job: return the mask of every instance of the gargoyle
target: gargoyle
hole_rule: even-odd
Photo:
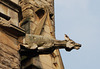
[[[65,40],[58,40],[48,37],[40,35],[26,34],[23,44],[23,46],[27,48],[32,50],[36,50],[37,48],[37,52],[41,54],[46,54],[51,53],[56,49],[66,48],[64,49],[67,51],[72,51],[70,50],[74,49],[78,50],[81,46],[81,44],[79,44],[70,39],[65,33]]]

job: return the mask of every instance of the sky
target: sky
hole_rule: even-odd
[[[66,52],[65,49],[61,49],[60,51],[62,58],[65,69],[100,69],[100,30],[99,32],[100,28],[100,0],[55,0],[55,25],[56,35],[56,39],[63,40],[64,40],[64,34],[66,34],[73,40],[78,43],[82,44],[82,47],[78,50],[73,50],[70,52]]]

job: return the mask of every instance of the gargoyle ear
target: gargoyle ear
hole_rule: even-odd
[[[67,40],[67,41],[71,39],[65,34],[65,38],[64,36],[65,40]]]

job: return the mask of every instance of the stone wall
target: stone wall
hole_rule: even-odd
[[[53,38],[55,38],[55,28],[54,13],[54,0],[20,0],[19,4],[22,8],[22,12],[23,18],[21,22],[20,21],[20,26],[25,29],[27,34],[31,34],[40,35],[47,36]],[[27,60],[27,57],[24,61],[23,59],[22,67],[23,69],[31,66],[32,65],[42,69],[64,69],[63,65],[59,51],[60,50],[55,50],[52,54],[44,55],[39,55],[35,57],[31,58]]]
[[[0,0],[0,11],[1,11],[0,15],[0,19],[5,19],[7,20],[2,23],[2,20],[0,20],[0,68],[5,69],[21,69],[19,68],[26,69],[40,69],[64,69],[63,65],[59,51],[60,50],[56,50],[51,54],[45,54],[34,56],[33,57],[31,53],[28,57],[24,56],[20,56],[23,58],[20,58],[19,47],[19,45],[18,38],[25,35],[25,30],[26,32],[26,34],[31,34],[47,36],[53,38],[55,38],[55,29],[54,12],[54,0],[4,0]],[[22,17],[23,17],[21,21],[18,19],[21,19],[21,15],[20,6],[22,9]],[[24,33],[23,30],[24,29],[25,29]],[[19,20],[20,22],[18,25]],[[20,28],[21,26],[23,29]],[[22,40],[23,39],[19,40],[22,41]],[[2,12],[2,17],[1,15]],[[19,62],[22,61],[21,63]],[[19,1],[19,3],[17,2]]]
[[[0,69],[20,69],[21,66],[20,61],[20,56],[19,51],[20,47],[19,45],[18,38],[25,35],[24,31],[19,26],[18,28],[18,24],[20,20],[19,21],[19,16],[18,16],[20,12],[20,6],[18,6],[18,1],[20,0],[0,0]]]
[[[19,0],[0,0],[0,17],[3,16],[3,18],[6,18],[7,15],[8,19],[5,19],[8,20],[8,21],[11,20],[13,22],[14,25],[18,26],[18,24],[21,19],[21,7],[18,5],[18,2]],[[3,13],[1,14],[1,13]],[[2,14],[4,14],[2,15]]]
[[[3,33],[4,30],[0,28],[0,69],[20,69],[20,57],[18,52],[18,48],[17,43],[18,45],[17,41],[18,40],[10,36],[4,32]]]

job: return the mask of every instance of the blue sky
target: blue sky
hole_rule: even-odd
[[[64,40],[64,35],[65,33],[72,39],[76,42],[82,44],[82,46],[80,50],[73,50],[70,52],[66,52],[64,49],[60,50],[64,65],[65,69],[100,69],[100,30],[99,32],[100,28],[100,0],[55,0],[55,18],[56,34],[56,38],[60,40]]]

